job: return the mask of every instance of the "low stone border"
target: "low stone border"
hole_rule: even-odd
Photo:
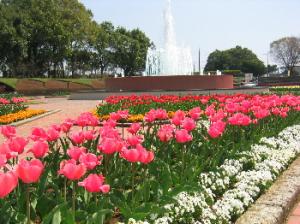
[[[236,222],[236,224],[280,224],[285,222],[290,210],[291,210],[298,199],[300,194],[300,157],[298,157],[290,166],[275,182],[266,193],[259,198]]]
[[[56,110],[48,111],[48,112],[35,116],[34,116],[30,118],[26,119],[11,123],[12,124],[8,124],[8,125],[17,127],[33,121],[47,116],[54,114],[61,111],[62,110],[58,109]]]

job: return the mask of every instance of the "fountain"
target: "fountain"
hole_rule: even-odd
[[[181,47],[177,46],[175,33],[174,29],[173,18],[171,8],[171,0],[167,0],[167,5],[164,13],[165,27],[165,31],[164,48],[155,49],[149,48],[148,50],[146,62],[146,75],[163,75],[165,76],[170,75],[192,75],[193,71],[193,63],[191,51],[188,47]]]
[[[111,78],[107,78],[105,81],[105,87],[106,91],[114,92],[114,93],[122,91],[123,93],[127,91],[129,92],[152,93],[156,92],[161,93],[167,92],[169,94],[173,92],[177,93],[180,92],[190,92],[194,91],[198,92],[203,90],[220,89],[233,89],[233,75],[216,75],[212,76],[202,75],[193,75],[193,66],[191,52],[189,48],[185,47],[180,47],[177,45],[175,35],[171,10],[171,0],[167,0],[167,6],[164,13],[165,25],[165,34],[164,47],[157,49],[148,49],[148,54],[147,56],[145,76],[135,76]]]

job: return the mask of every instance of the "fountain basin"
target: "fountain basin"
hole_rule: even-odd
[[[209,76],[203,76],[195,75],[191,76],[181,75],[177,75],[175,76],[145,76],[127,77],[107,78],[105,82],[105,87],[106,91],[174,91],[178,91],[185,90],[183,91],[194,90],[203,90],[226,89],[233,89],[233,75]]]

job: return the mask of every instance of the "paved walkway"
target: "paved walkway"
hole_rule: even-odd
[[[298,202],[295,206],[290,214],[286,223],[287,224],[300,224],[300,202]]]
[[[60,109],[61,111],[57,113],[41,118],[17,127],[17,134],[20,136],[29,136],[33,127],[48,127],[53,124],[57,124],[63,121],[67,118],[75,118],[83,112],[90,111],[97,106],[100,100],[79,100],[73,101],[66,98],[43,98],[41,99],[35,100],[41,103],[29,105],[31,109],[36,109],[55,110]],[[2,135],[0,138],[0,143],[4,141]]]

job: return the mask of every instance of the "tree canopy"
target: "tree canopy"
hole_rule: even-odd
[[[23,77],[42,76],[46,74],[50,77],[63,77],[70,74],[74,75],[96,74],[123,69],[126,75],[134,75],[144,69],[147,49],[150,45],[150,40],[140,29],[128,30],[122,27],[115,28],[112,23],[106,22],[99,24],[94,21],[92,13],[88,10],[77,0],[2,0],[0,3],[0,69],[5,76],[19,76]]]
[[[286,70],[291,72],[292,75],[296,73],[294,70],[295,65],[300,62],[300,38],[294,37],[285,37],[271,43],[270,45],[271,53],[274,59],[281,65],[283,65]]]
[[[244,73],[252,73],[255,75],[262,75],[265,71],[265,66],[263,62],[249,49],[240,47],[239,45],[235,47],[224,51],[216,50],[210,54],[207,60],[207,63],[205,67],[205,71],[214,71],[218,70],[222,71],[227,70],[239,70]]]

